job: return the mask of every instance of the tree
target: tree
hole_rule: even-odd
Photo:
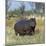
[[[22,17],[22,18],[26,18],[25,14],[24,16],[25,12],[25,6],[24,1],[20,3],[22,5],[18,8],[20,8],[20,13]]]
[[[45,13],[45,4],[43,3],[35,3],[36,9],[37,11],[41,13]]]
[[[32,7],[32,11],[31,9],[32,13],[32,16],[35,12],[34,13],[35,7],[35,3],[33,2],[29,2],[30,7]]]
[[[10,8],[12,4],[12,0],[6,0],[6,18],[8,18],[9,19],[12,15],[13,17],[13,11],[9,11]]]
[[[21,2],[21,8],[20,6],[21,15],[25,14],[24,13],[25,7],[24,2]]]
[[[6,10],[8,11],[11,6],[12,2],[11,0],[6,0]]]

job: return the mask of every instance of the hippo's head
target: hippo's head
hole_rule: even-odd
[[[36,24],[36,19],[34,18],[32,18],[28,21],[30,22],[30,26],[35,26]]]

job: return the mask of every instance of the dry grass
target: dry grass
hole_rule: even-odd
[[[15,19],[13,18],[9,20],[7,20],[7,24],[6,29],[7,27],[6,32],[6,46],[12,46],[18,44],[16,45],[21,44],[34,44],[32,43],[36,44],[34,43],[39,44],[37,43],[41,44],[39,43],[44,43],[44,35],[43,37],[44,33],[44,20],[40,19],[41,20],[35,20],[37,21],[37,25],[35,30],[36,30],[35,34],[30,36],[29,35],[21,36],[16,36],[14,31],[14,27]]]

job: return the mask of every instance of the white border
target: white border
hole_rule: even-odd
[[[0,46],[5,46],[5,0],[0,0]],[[46,2],[45,0],[16,0],[16,1],[32,1],[32,2]],[[46,46],[46,44],[20,45],[20,46]],[[46,20],[46,12],[45,12],[45,20]],[[46,27],[46,21],[45,21],[45,27]],[[45,35],[46,35],[46,29],[45,29]],[[45,43],[46,43],[46,39],[45,39]],[[19,46],[18,44],[17,46]],[[45,8],[46,8],[46,5]],[[46,11],[46,9],[45,10]],[[46,37],[46,36],[45,37]]]
[[[0,0],[0,46],[4,46],[5,44],[5,0]]]

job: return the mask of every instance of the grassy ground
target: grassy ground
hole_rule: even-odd
[[[39,44],[44,43],[44,20],[40,19],[41,20],[36,20],[37,22],[36,31],[34,35],[28,36],[30,35],[20,36],[16,36],[14,30],[14,24],[16,23],[16,19],[14,18],[9,19],[11,20],[6,20],[6,46],[12,46],[18,44],[16,45],[21,44],[36,44],[34,43],[38,44],[39,42]]]

